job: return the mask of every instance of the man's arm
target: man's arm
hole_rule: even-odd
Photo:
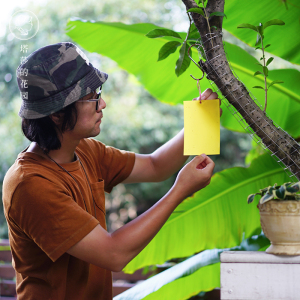
[[[209,157],[202,155],[196,157],[180,171],[173,186],[167,194],[151,208],[134,220],[130,222],[111,234],[107,233],[99,224],[87,235],[83,239],[68,250],[67,253],[80,259],[103,268],[115,271],[120,271],[130,261],[147,245],[160,229],[177,206],[188,196],[208,185],[214,168],[214,163]]]
[[[184,133],[183,128],[176,136],[155,151],[151,154],[146,155],[136,154],[136,158],[134,166],[132,171],[130,175],[125,179],[123,183],[150,182],[159,182],[165,180],[179,170],[186,161],[188,157],[183,155]],[[201,96],[202,100],[218,99],[218,95],[210,90],[212,89],[207,89]]]
[[[149,182],[159,182],[167,179],[168,178],[180,169],[187,159],[188,157],[183,155],[183,133],[184,135],[183,128],[178,134],[169,141],[155,151],[151,154],[146,155],[140,154],[135,154],[135,161],[133,169],[131,173],[123,182],[124,183]]]

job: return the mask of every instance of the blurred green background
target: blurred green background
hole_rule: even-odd
[[[2,26],[0,41],[0,140],[2,141],[0,149],[0,181],[2,193],[2,181],[6,172],[17,156],[29,143],[22,135],[20,127],[21,121],[17,114],[21,103],[17,86],[15,72],[22,56],[27,54],[20,51],[22,45],[28,45],[28,54],[43,46],[62,41],[71,41],[65,33],[66,23],[70,17],[78,17],[83,19],[113,22],[122,22],[129,24],[147,22],[181,31],[188,30],[188,21],[181,1],[172,1],[162,2],[157,0],[141,1],[133,0],[121,6],[119,1],[69,1],[54,1],[28,2],[12,5],[6,12],[11,15],[22,8],[32,11],[38,17],[40,24],[39,30],[36,36],[26,41],[18,40],[10,33],[7,20]],[[121,149],[133,151],[139,153],[150,153],[175,135],[183,126],[183,108],[181,104],[175,106],[161,103],[151,96],[135,78],[122,69],[112,60],[99,54],[86,52],[93,65],[109,74],[109,79],[105,84],[103,90],[103,97],[107,104],[104,114],[101,134],[97,138],[104,143]],[[110,195],[106,194],[107,221],[109,231],[115,230],[144,211],[164,195],[171,186],[175,179],[175,175],[163,183],[149,183],[126,185],[120,185],[114,189]],[[232,166],[244,166],[244,159],[251,146],[250,138],[246,134],[235,133],[221,128],[221,155],[213,157],[216,163],[216,172]],[[7,228],[1,205],[0,214],[0,237],[7,238]],[[197,98],[198,91],[195,83],[194,93]],[[101,44],[101,35],[96,42]],[[115,47],[118,47],[118,41],[115,41]]]

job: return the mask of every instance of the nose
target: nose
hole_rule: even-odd
[[[99,104],[97,112],[100,112],[101,110],[106,108],[106,102],[104,101],[102,97],[100,99],[100,104]]]

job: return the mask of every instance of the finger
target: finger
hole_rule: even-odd
[[[207,169],[208,172],[211,173],[213,172],[215,165],[215,163],[213,161],[209,156],[205,156],[205,158],[201,163],[199,167],[201,169]]]
[[[214,92],[210,89],[206,89],[202,94],[201,96],[202,100],[204,100],[208,99],[208,97]]]
[[[199,164],[203,162],[207,157],[204,153],[200,155],[194,157],[192,161],[196,164]]]
[[[202,154],[200,155],[195,157],[192,161],[196,166],[197,169],[203,169],[207,167],[209,165],[213,165],[213,169],[214,167],[214,163],[211,158],[205,155],[206,154]]]
[[[211,89],[208,89],[204,91],[204,92],[201,96],[201,97],[203,100],[207,100],[218,99],[218,95],[217,93],[212,91]],[[220,103],[221,105],[221,100]]]
[[[216,92],[214,92],[210,94],[206,99],[207,100],[219,99],[218,98],[218,96]]]
[[[196,168],[199,169],[204,169],[206,166],[206,164],[204,160],[203,162],[199,164]]]
[[[214,162],[209,156],[205,156],[205,160],[207,164],[214,164]]]
[[[206,155],[204,154],[200,154],[202,155],[195,156],[190,162],[191,165],[197,168],[197,166],[202,164],[205,160],[206,159]]]

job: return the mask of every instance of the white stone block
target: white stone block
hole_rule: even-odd
[[[269,254],[264,252],[246,251],[231,251],[221,253],[221,300],[300,300],[300,256],[281,256]]]

